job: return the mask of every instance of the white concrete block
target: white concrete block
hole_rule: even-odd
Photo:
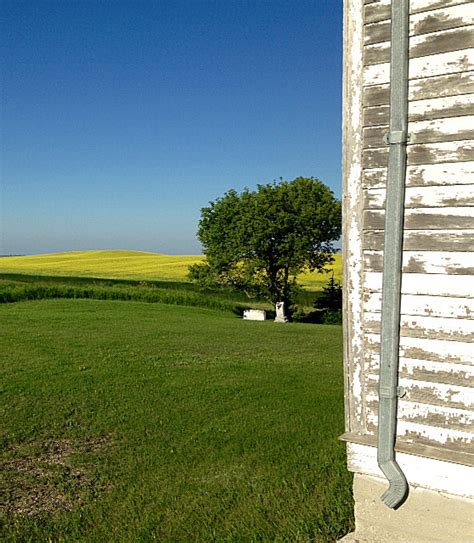
[[[244,310],[243,317],[244,320],[265,321],[266,319],[266,312],[263,310],[251,309]]]

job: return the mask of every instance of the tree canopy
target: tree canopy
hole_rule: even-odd
[[[246,189],[241,193],[231,190],[201,210],[198,237],[202,244],[206,260],[190,268],[190,277],[202,284],[231,286],[244,291],[250,296],[264,296],[273,303],[284,302],[287,311],[292,303],[292,293],[297,285],[296,276],[303,271],[321,270],[333,260],[334,247],[333,242],[339,239],[341,234],[341,203],[324,183],[315,178],[299,177],[290,182],[282,181],[260,185],[253,191]]]

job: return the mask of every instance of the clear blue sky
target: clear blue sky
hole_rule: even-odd
[[[340,196],[342,29],[342,0],[253,0],[153,0],[59,0],[2,0],[1,53],[2,57],[1,138],[2,213],[0,254],[29,254],[55,251],[122,248],[180,254],[198,254],[201,248],[195,236],[201,208],[230,188],[241,189],[282,177],[289,180],[299,175],[319,177]]]

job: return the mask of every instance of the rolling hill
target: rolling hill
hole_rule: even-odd
[[[55,253],[40,255],[4,257],[0,259],[0,273],[13,273],[56,276],[95,277],[102,278],[154,280],[173,281],[187,281],[188,267],[192,264],[202,261],[203,257],[196,255],[185,256],[123,250],[88,251]],[[299,278],[301,282],[307,289],[318,290],[329,278],[329,274],[313,273],[306,273]],[[327,269],[334,269],[335,277],[340,280],[342,273],[342,264],[341,255],[335,255],[335,262]]]

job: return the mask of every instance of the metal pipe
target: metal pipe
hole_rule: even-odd
[[[400,393],[398,386],[402,254],[406,168],[406,151],[408,120],[408,42],[409,20],[409,0],[392,0],[391,10],[392,14],[390,82],[390,127],[385,139],[389,146],[389,156],[387,180],[383,269],[381,338],[379,386],[378,445],[377,458],[379,467],[387,478],[390,486],[380,499],[389,507],[395,509],[403,503],[408,493],[408,484],[404,474],[395,459],[395,450],[398,397]]]

